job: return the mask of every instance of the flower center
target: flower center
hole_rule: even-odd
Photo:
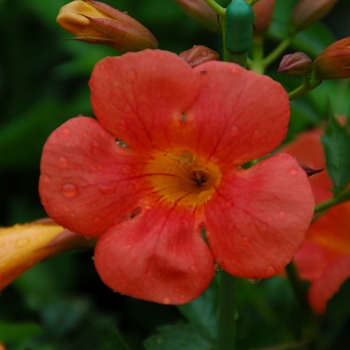
[[[192,206],[194,207],[207,201],[211,198],[215,191],[215,187],[221,182],[221,174],[217,165],[211,162],[206,163],[196,158],[197,157],[187,150],[183,150],[176,153],[169,153],[165,154],[159,152],[153,155],[153,159],[146,164],[146,174],[148,174],[153,188],[152,192],[158,195],[167,202],[173,203],[177,202],[177,205]]]

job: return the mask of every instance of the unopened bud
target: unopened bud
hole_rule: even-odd
[[[190,65],[193,67],[197,66],[205,62],[213,60],[219,60],[219,55],[217,52],[206,47],[201,45],[196,45],[192,48],[181,53],[180,54],[179,56],[183,59]]]
[[[254,4],[252,8],[255,14],[256,20],[255,25],[255,29],[253,33],[254,36],[263,36],[266,32],[270,26],[272,19],[274,9],[275,5],[275,0],[260,0],[259,2]]]
[[[307,28],[325,16],[332,8],[338,0],[300,0],[293,10],[290,20],[291,28],[289,29],[293,32],[298,32]]]
[[[328,47],[318,56],[314,62],[313,69],[316,77],[322,80],[327,79],[344,79],[350,77],[350,37],[348,37],[337,41]]]
[[[295,52],[297,53],[289,54],[284,56],[281,61],[278,69],[277,72],[297,76],[304,76],[308,74],[311,70],[312,68],[312,60],[305,54],[301,52]]]
[[[128,15],[104,3],[91,0],[75,0],[62,7],[57,18],[57,22],[66,30],[76,36],[75,40],[83,41],[94,44],[102,44],[110,46],[115,49],[122,52],[133,51],[139,51],[148,48],[154,49],[158,45],[157,41],[150,31],[137,21]]]
[[[203,0],[175,0],[185,13],[189,17],[207,29],[213,32],[220,33],[221,29],[219,22],[219,18],[216,12]]]

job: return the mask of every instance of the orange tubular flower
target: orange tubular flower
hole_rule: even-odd
[[[350,211],[350,202],[346,202],[332,208],[311,224],[306,236],[304,243],[295,256],[295,262],[299,270],[301,277],[311,282],[311,287],[309,293],[310,304],[317,313],[324,313],[326,308],[326,304],[339,289],[343,282],[350,277],[350,223],[349,219]],[[297,160],[310,166],[316,169],[325,168],[325,162],[322,145],[320,141],[321,132],[317,131],[312,131],[299,136],[296,141],[281,150],[295,156]],[[327,172],[323,172],[312,176],[310,180],[316,202],[319,203],[332,198],[331,192],[332,184]]]
[[[196,298],[207,288],[215,273],[215,262],[232,275],[248,278],[266,278],[280,273],[292,258],[302,242],[313,213],[314,200],[307,176],[292,156],[285,154],[275,155],[244,171],[240,165],[264,155],[276,148],[285,137],[289,118],[289,103],[287,94],[281,85],[268,77],[252,73],[232,63],[210,61],[193,68],[177,55],[168,52],[146,50],[139,53],[128,53],[120,57],[106,58],[95,65],[90,82],[92,106],[98,121],[88,117],[79,117],[69,120],[51,134],[44,147],[41,161],[40,196],[46,211],[63,226],[85,235],[99,237],[95,252],[94,262],[101,279],[115,291],[138,298],[166,304],[183,304]]]
[[[108,5],[101,2],[90,0],[83,1],[81,0],[75,0],[62,7],[57,18],[57,23],[69,32],[77,36],[75,40],[83,41],[94,44],[102,44],[110,46],[115,49],[122,52],[133,51],[139,51],[148,48],[156,48],[158,45],[157,41],[150,31],[137,21],[128,15]]]
[[[252,7],[256,17],[256,21],[255,26],[254,35],[259,36],[263,36],[266,32],[270,26],[272,20],[274,8],[275,6],[275,0],[260,0],[259,2],[254,4]]]
[[[73,233],[56,224],[51,220],[48,219],[21,225],[16,225],[12,227],[0,228],[0,291],[9,284],[16,278],[28,269],[40,261],[72,249],[88,247],[94,245],[94,240],[88,240],[81,236]]]

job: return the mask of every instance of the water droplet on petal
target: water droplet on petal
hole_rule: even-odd
[[[63,128],[62,130],[62,134],[67,135],[71,132],[70,131],[68,128]]]
[[[164,299],[163,297],[162,303],[165,304],[170,304],[170,299],[166,297]]]
[[[268,225],[266,224],[262,224],[260,228],[262,232],[263,231],[266,231],[268,229]]]
[[[234,125],[231,127],[230,134],[232,136],[237,136],[239,132],[239,130],[238,126]]]
[[[70,210],[71,209],[67,206],[63,206],[63,211],[65,212],[69,212]]]
[[[293,168],[292,167],[289,171],[289,173],[293,176],[294,176],[298,173],[297,169]]]
[[[113,194],[115,192],[116,186],[115,184],[108,184],[102,185],[102,184],[98,186],[98,188],[101,194]]]
[[[258,139],[261,137],[261,131],[259,130],[254,130],[253,133],[253,138]]]
[[[62,185],[61,190],[62,195],[64,195],[66,197],[73,197],[77,195],[78,194],[78,190],[76,186],[77,185],[75,185],[71,183],[67,183]]]
[[[50,177],[47,175],[43,175],[42,178],[44,182],[49,182],[50,181]]]
[[[260,282],[262,280],[260,279],[257,278],[253,279],[249,279],[248,281],[252,284],[254,285]]]
[[[127,72],[127,76],[128,80],[135,80],[136,76],[136,72],[134,70],[130,70]]]
[[[286,217],[286,213],[284,211],[280,211],[278,215],[280,218],[285,218]]]
[[[58,162],[57,163],[60,168],[66,168],[68,165],[68,161],[66,157],[62,156],[61,155],[58,159]]]
[[[98,216],[94,217],[93,221],[96,223],[100,222],[101,220],[102,219]]]
[[[232,201],[227,201],[226,204],[227,207],[233,207],[234,206],[234,202]]]
[[[249,237],[245,236],[244,238],[243,236],[242,243],[242,244],[247,246],[248,245],[250,244],[250,240]]]
[[[269,277],[270,276],[274,275],[276,271],[274,267],[270,265],[270,267],[269,265],[266,269],[266,273]]]
[[[181,300],[184,300],[185,298],[184,294],[183,296],[182,294],[180,297]]]
[[[229,231],[233,231],[234,229],[234,224],[233,223],[229,223],[228,228]]]
[[[23,238],[19,238],[16,242],[15,246],[18,248],[20,248],[25,246],[31,241],[28,238],[24,237]]]
[[[130,172],[130,167],[128,166],[126,166],[122,168],[122,173],[125,174],[129,174]]]

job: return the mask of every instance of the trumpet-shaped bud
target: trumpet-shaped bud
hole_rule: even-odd
[[[300,0],[293,10],[290,20],[291,28],[289,29],[293,32],[298,32],[307,28],[322,18],[331,10],[338,0]]]
[[[187,63],[193,67],[197,66],[205,62],[213,60],[219,60],[219,55],[217,52],[206,47],[201,45],[194,45],[193,48],[192,48],[181,53],[180,54],[179,56],[184,59]]]
[[[35,264],[45,259],[72,249],[91,247],[96,243],[94,239],[88,240],[84,237],[71,232],[56,224],[50,219],[46,219],[37,222],[5,228],[0,228],[0,291],[20,275]]]
[[[221,29],[218,16],[216,12],[203,0],[175,0],[185,13],[189,17],[207,29],[213,32],[220,33]]]
[[[259,2],[254,4],[252,7],[256,17],[255,28],[253,35],[256,36],[263,36],[266,32],[270,26],[272,19],[274,9],[275,5],[275,0],[260,0]]]
[[[289,74],[287,75],[303,76],[307,75],[312,69],[312,60],[305,54],[301,52],[295,52],[297,53],[289,54],[284,56],[281,61],[278,69],[277,72],[282,73]]]
[[[316,77],[323,80],[328,79],[344,79],[350,77],[350,37],[348,37],[337,41],[328,47],[319,55],[317,57],[313,65],[313,70]]]
[[[57,23],[70,33],[77,36],[73,39],[95,44],[102,44],[110,46],[115,49],[122,52],[133,51],[139,51],[148,48],[155,49],[158,44],[156,39],[150,31],[137,21],[128,15],[103,3],[91,0],[75,0],[62,7],[57,18]]]

